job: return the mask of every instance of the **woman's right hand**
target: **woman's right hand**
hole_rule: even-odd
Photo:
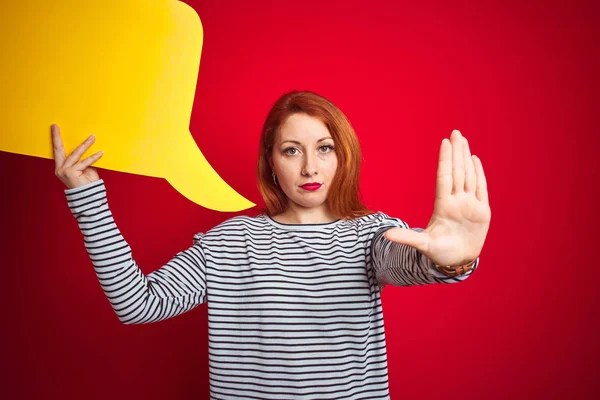
[[[83,160],[79,161],[84,152],[92,145],[95,139],[94,135],[90,136],[81,144],[66,158],[65,152],[58,125],[52,124],[51,128],[55,166],[55,175],[70,189],[85,185],[100,179],[96,169],[90,166],[96,161],[102,157],[104,151],[100,151]]]

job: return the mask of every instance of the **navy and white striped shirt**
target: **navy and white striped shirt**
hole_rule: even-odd
[[[77,188],[65,190],[68,203],[83,235],[86,248],[102,288],[121,322],[127,324],[139,324],[159,321],[179,315],[203,303],[208,302],[209,334],[209,372],[211,399],[389,399],[386,347],[380,290],[387,284],[400,286],[460,282],[472,274],[449,278],[439,273],[428,259],[415,249],[386,240],[382,232],[393,227],[409,228],[403,221],[380,212],[352,220],[343,220],[322,224],[282,224],[265,215],[231,218],[205,233],[196,233],[192,246],[176,254],[166,265],[147,275],[143,274],[132,257],[132,251],[118,229],[108,205],[104,180],[99,180]]]

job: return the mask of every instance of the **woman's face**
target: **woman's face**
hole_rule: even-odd
[[[327,207],[326,202],[328,192],[337,168],[337,158],[334,148],[334,141],[324,123],[318,119],[304,114],[292,114],[284,123],[275,139],[270,161],[271,166],[277,177],[278,184],[291,202],[303,208]]]

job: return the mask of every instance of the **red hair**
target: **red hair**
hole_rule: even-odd
[[[328,193],[327,201],[332,212],[337,218],[346,219],[353,219],[373,213],[363,203],[360,197],[359,179],[362,156],[361,148],[354,130],[345,115],[330,101],[314,92],[294,90],[281,96],[276,102],[270,111],[263,126],[260,144],[260,151],[257,166],[257,184],[266,206],[265,213],[270,216],[282,213],[285,209],[288,199],[284,192],[274,182],[269,160],[277,133],[290,115],[302,113],[318,119],[326,125],[334,141],[338,164],[335,175]]]

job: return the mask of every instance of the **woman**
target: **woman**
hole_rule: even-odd
[[[355,133],[341,111],[328,100],[314,93],[293,91],[282,96],[270,111],[263,128],[257,172],[259,189],[267,207],[265,213],[255,217],[240,216],[229,219],[207,232],[194,235],[193,246],[175,255],[167,264],[145,277],[133,260],[131,250],[115,224],[107,202],[105,185],[91,165],[102,156],[98,153],[78,162],[94,138],[88,139],[66,158],[57,125],[52,127],[57,176],[67,185],[66,198],[84,236],[86,247],[102,287],[121,322],[128,324],[152,323],[179,315],[203,303],[208,302],[210,382],[211,398],[216,399],[376,399],[389,398],[385,340],[380,291],[387,283],[398,286],[461,282],[475,271],[490,221],[485,177],[480,160],[471,156],[467,141],[457,130],[441,144],[434,211],[426,230],[409,228],[402,220],[368,210],[359,198],[360,149]]]

